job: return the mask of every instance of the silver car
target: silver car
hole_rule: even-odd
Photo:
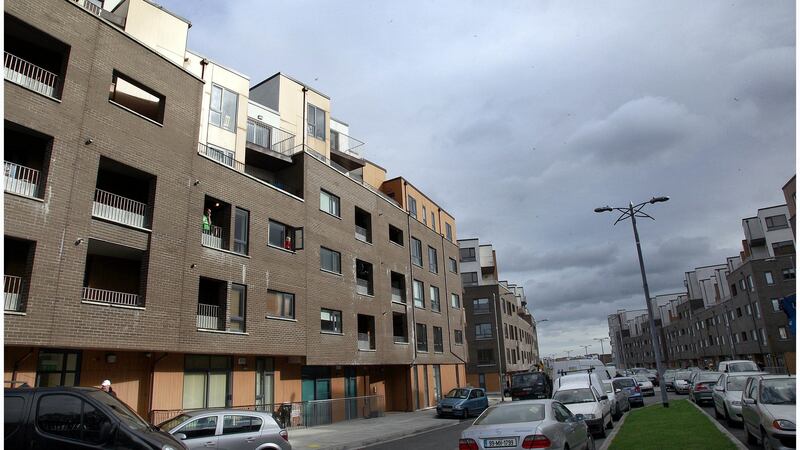
[[[740,425],[742,421],[741,408],[742,392],[749,376],[767,374],[763,372],[736,372],[732,373],[723,373],[715,385],[713,395],[713,400],[715,411],[715,416],[719,419],[726,419],[729,426],[733,426]]]
[[[580,415],[574,415],[560,402],[549,400],[528,400],[494,405],[490,407],[468,428],[462,432],[458,447],[473,450],[479,450],[499,448],[508,449],[537,448],[558,449],[568,448],[573,449],[594,449],[594,442],[585,423],[581,419]]]
[[[630,411],[631,408],[627,393],[625,391],[618,389],[614,389],[611,379],[602,381],[605,392],[611,402],[611,412],[613,420],[619,420],[625,412]]]
[[[745,386],[742,396],[742,414],[744,427],[748,443],[753,444],[760,442],[765,449],[796,448],[796,380],[794,376],[778,375],[759,375],[749,377]]]
[[[253,411],[222,409],[209,409],[187,412],[160,424],[159,428],[170,433],[183,442],[190,449],[221,448],[233,450],[252,450],[259,449],[292,450],[286,430],[281,429],[271,414]]]

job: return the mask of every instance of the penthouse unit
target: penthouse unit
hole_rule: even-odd
[[[412,410],[432,406],[442,393],[466,382],[465,322],[454,218],[404,178],[386,179],[386,170],[365,158],[362,146],[343,121],[331,119],[331,98],[281,73],[253,85],[245,75],[185,48],[189,22],[146,0],[98,3],[86,1],[58,0],[47,2],[6,2],[5,337],[5,377],[35,385],[96,385],[110,378],[120,398],[156,423],[189,409],[228,406],[277,410],[283,402],[294,405],[287,426],[305,426],[377,414],[385,410]],[[426,215],[411,214],[410,198],[418,199]],[[43,77],[33,63],[55,75]],[[12,50],[29,65],[9,57]]]
[[[538,339],[523,287],[498,280],[496,254],[491,245],[480,245],[478,238],[458,240],[464,291],[464,304],[467,321],[467,339],[469,351],[467,370],[467,379],[470,384],[495,392],[502,390],[512,373],[528,369],[539,362]]]

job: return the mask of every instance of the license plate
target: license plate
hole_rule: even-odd
[[[484,447],[487,448],[517,447],[517,438],[498,438],[496,439],[486,439],[484,442]]]
[[[443,406],[442,409],[444,411],[451,411],[452,409],[452,407],[448,406]]]

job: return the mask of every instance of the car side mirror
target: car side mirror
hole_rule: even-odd
[[[606,395],[604,395],[600,397],[600,400],[607,400],[610,398]]]
[[[176,438],[180,440],[185,440],[187,439],[187,435],[183,433],[177,433],[173,436]]]
[[[745,398],[743,399],[744,403],[748,404],[753,405],[757,403],[755,399],[751,398]]]

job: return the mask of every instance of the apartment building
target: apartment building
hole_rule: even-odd
[[[6,72],[5,273],[5,377],[35,385],[97,385],[110,378],[120,398],[155,422],[191,408],[234,406],[272,408],[275,404],[371,396],[369,408],[407,411],[431,406],[443,392],[465,383],[466,343],[454,218],[403,177],[386,179],[387,170],[364,158],[363,143],[349,136],[349,124],[332,118],[330,97],[281,73],[252,85],[249,77],[185,48],[189,22],[147,0],[108,2],[57,0],[5,3]],[[343,401],[322,420],[361,415],[362,404]],[[292,416],[292,426],[307,420],[305,413]]]
[[[527,370],[539,362],[538,339],[523,287],[499,280],[496,253],[490,244],[481,244],[477,238],[458,240],[462,283],[464,290],[464,306],[467,318],[466,331],[469,353],[467,368],[467,381],[472,385],[496,392],[501,390],[514,372]]]

